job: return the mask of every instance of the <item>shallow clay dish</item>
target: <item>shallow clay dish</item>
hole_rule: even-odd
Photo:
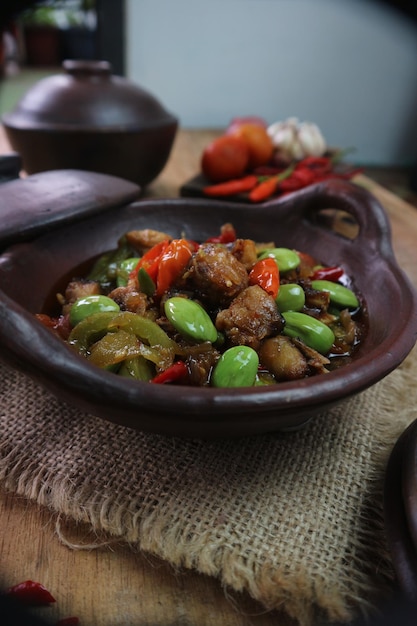
[[[403,474],[402,487],[402,492],[407,522],[414,545],[417,554],[417,419],[407,429],[408,432],[407,443],[404,450],[402,461],[402,470]]]
[[[105,61],[88,61],[66,60],[63,65],[63,73],[43,78],[32,86],[23,96],[12,111],[4,115],[2,121],[12,147],[21,155],[25,171],[30,174],[56,169],[79,169],[104,173],[125,178],[142,186],[147,185],[162,171],[170,154],[178,126],[178,120],[153,95],[122,77],[111,74],[111,64]]]
[[[417,601],[417,549],[411,536],[407,518],[405,501],[403,497],[402,486],[404,482],[403,459],[410,444],[410,440],[416,427],[414,422],[402,434],[396,443],[390,456],[386,472],[384,494],[384,506],[385,528],[393,564],[396,573],[399,586],[408,599]]]
[[[399,365],[414,345],[417,331],[417,300],[415,291],[394,258],[391,246],[389,224],[383,208],[370,193],[349,182],[336,180],[322,183],[260,206],[243,205],[199,199],[143,200],[46,234],[30,242],[13,246],[0,257],[0,345],[2,357],[38,380],[61,398],[105,419],[141,430],[170,435],[201,437],[241,436],[300,427],[318,413],[374,384]],[[354,280],[354,287],[365,299],[369,314],[369,332],[353,362],[329,374],[263,388],[221,389],[155,385],[130,381],[94,367],[54,336],[36,320],[33,314],[44,310],[54,295],[74,273],[74,269],[102,253],[115,248],[118,238],[131,228],[152,228],[202,241],[216,234],[224,222],[233,222],[240,237],[264,241],[274,240],[277,246],[293,247],[312,254],[328,265],[341,264]],[[353,237],[343,235],[332,225],[339,221],[350,231],[354,221],[359,232]],[[343,212],[343,219],[335,219],[335,209]]]

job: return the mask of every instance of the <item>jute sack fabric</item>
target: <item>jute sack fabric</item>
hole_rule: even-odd
[[[398,436],[415,417],[411,408],[416,405],[417,393],[413,378],[416,356],[414,351],[399,369],[368,390],[315,418],[299,432],[214,441],[186,440],[138,432],[103,421],[63,404],[28,378],[4,365],[0,366],[0,479],[4,488],[34,500],[55,512],[89,524],[94,530],[107,532],[136,548],[158,556],[177,567],[191,568],[218,578],[224,586],[247,591],[266,607],[284,609],[304,626],[328,620],[348,621],[360,614],[370,612],[393,585],[393,572],[383,526],[383,483],[388,457]]]

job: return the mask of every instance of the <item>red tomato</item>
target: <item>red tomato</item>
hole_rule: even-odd
[[[256,116],[245,116],[243,117],[237,117],[232,119],[227,129],[227,133],[229,133],[238,127],[244,124],[253,124],[258,125],[264,128],[267,128],[268,124],[263,118]]]
[[[247,143],[249,150],[249,168],[253,168],[267,164],[272,158],[274,149],[272,141],[267,132],[266,128],[258,123],[248,123],[244,124],[233,125],[229,128],[228,133],[231,136],[240,138]]]
[[[239,177],[244,173],[248,165],[249,157],[249,149],[247,143],[241,138],[231,135],[222,135],[211,142],[203,151],[201,162],[201,168],[204,175],[211,181],[216,182],[220,182]]]

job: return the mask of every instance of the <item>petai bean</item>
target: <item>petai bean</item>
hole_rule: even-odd
[[[177,331],[185,337],[198,342],[208,341],[212,343],[216,342],[218,337],[217,330],[208,314],[201,305],[191,299],[175,296],[165,301],[164,306],[165,315]]]
[[[283,331],[284,334],[290,337],[298,337],[308,346],[322,354],[327,354],[335,340],[334,334],[331,328],[319,320],[304,313],[291,311],[281,313],[286,322]]]
[[[247,346],[235,346],[225,351],[217,362],[212,374],[211,385],[215,387],[222,388],[238,387],[253,386],[256,380],[259,363],[259,358],[257,352],[253,349]]]
[[[84,319],[94,314],[108,312],[116,312],[120,310],[119,306],[115,301],[108,297],[103,295],[91,295],[89,296],[81,297],[74,302],[70,309],[69,318],[70,324],[74,327]]]
[[[357,308],[359,306],[359,302],[353,291],[339,283],[326,280],[313,280],[311,284],[314,289],[321,291],[327,291],[330,295],[330,302],[339,307],[353,309]]]
[[[300,311],[304,307],[305,301],[305,293],[303,289],[300,285],[288,283],[289,284],[282,284],[279,289],[278,295],[276,301],[278,308],[280,312],[289,311]]]
[[[300,262],[300,258],[298,254],[293,250],[286,248],[268,248],[262,251],[260,255],[259,254],[259,259],[272,258],[276,260],[280,273],[285,273],[289,271],[293,270],[299,266]]]

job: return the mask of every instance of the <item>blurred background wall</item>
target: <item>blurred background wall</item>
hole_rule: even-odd
[[[357,162],[366,165],[411,165],[417,160],[417,24],[383,2],[371,0],[185,0],[125,0],[125,75],[154,94],[178,117],[185,128],[224,127],[232,117],[252,114],[263,116],[270,123],[292,116],[318,123],[330,146],[355,149],[354,157]]]

